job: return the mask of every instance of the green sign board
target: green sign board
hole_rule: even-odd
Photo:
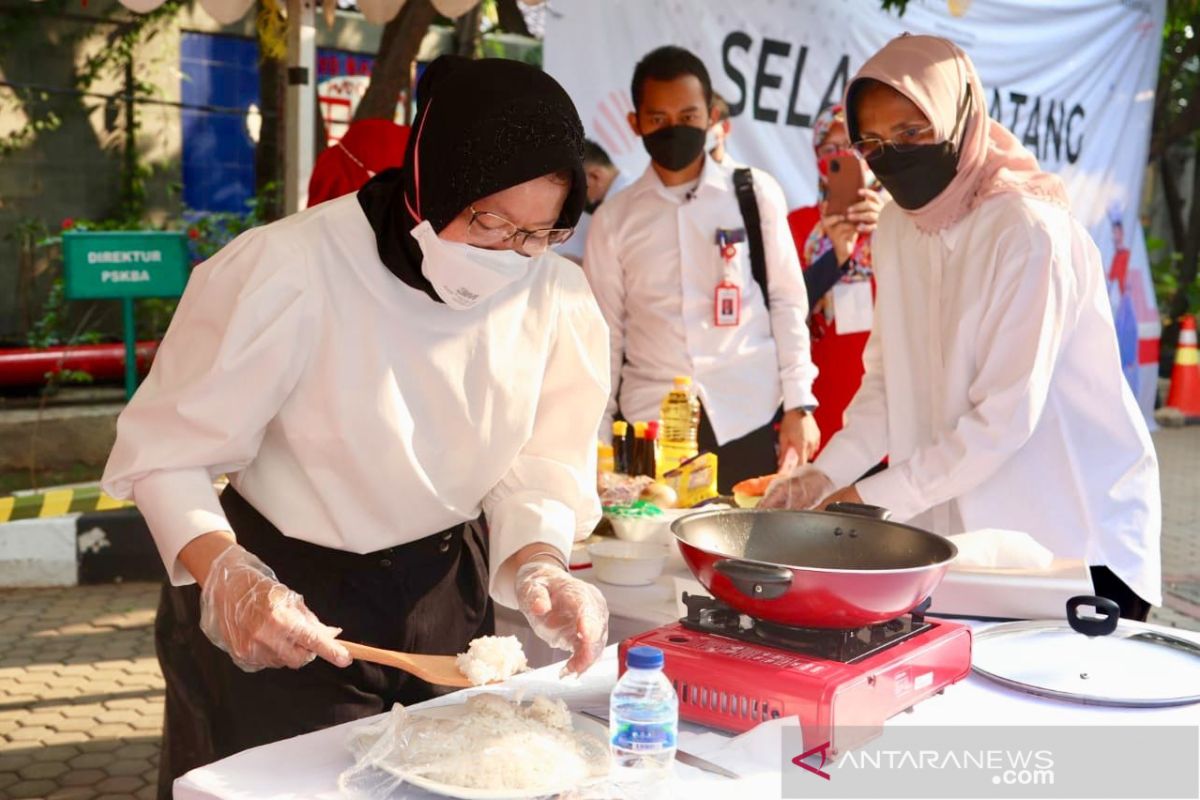
[[[187,280],[189,259],[184,234],[180,232],[150,231],[70,231],[63,233],[64,287],[68,299],[110,299],[181,296]]]
[[[148,231],[69,231],[63,234],[64,288],[67,299],[118,299],[122,301],[125,354],[125,381],[127,398],[132,398],[137,385],[134,298],[177,297],[182,294],[187,281],[189,259],[184,235],[179,232]]]

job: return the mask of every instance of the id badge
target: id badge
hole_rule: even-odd
[[[741,294],[740,287],[730,281],[724,281],[715,288],[715,326],[720,327],[737,327],[740,323],[740,312]]]
[[[870,281],[864,280],[847,283],[840,282],[834,286],[832,294],[836,330],[838,334],[850,334],[870,331],[873,323],[873,299]]]

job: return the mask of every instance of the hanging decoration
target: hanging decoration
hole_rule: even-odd
[[[432,4],[434,8],[438,13],[451,19],[456,19],[466,14],[479,4],[480,0],[432,0]]]
[[[369,23],[384,25],[396,17],[404,4],[405,0],[357,0],[357,6]]]
[[[120,0],[120,3],[129,10],[141,14],[145,14],[155,10],[165,2],[165,0]]]
[[[199,4],[214,20],[223,25],[230,25],[243,18],[253,5],[255,0],[199,0]]]

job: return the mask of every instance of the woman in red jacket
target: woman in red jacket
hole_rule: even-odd
[[[860,385],[863,373],[862,355],[871,325],[874,285],[871,268],[870,241],[883,200],[877,188],[861,189],[862,199],[843,216],[823,215],[826,177],[831,160],[839,155],[852,154],[843,109],[840,105],[825,110],[813,124],[813,141],[819,169],[820,195],[818,204],[794,210],[788,217],[808,286],[812,359],[820,371],[813,388],[820,403],[814,414],[822,435],[822,446],[842,427],[844,411]],[[873,186],[874,179],[860,159],[867,176],[866,185]]]

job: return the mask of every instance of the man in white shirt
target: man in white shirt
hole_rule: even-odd
[[[653,163],[631,187],[608,199],[593,220],[586,251],[585,270],[610,329],[614,391],[601,435],[606,437],[617,412],[630,421],[658,419],[660,406],[675,376],[692,376],[703,408],[699,445],[718,454],[720,486],[725,492],[738,480],[774,472],[789,450],[807,461],[819,443],[819,432],[811,414],[817,402],[811,391],[816,371],[810,359],[805,284],[786,220],[787,207],[781,188],[772,177],[755,169],[751,174],[760,225],[766,296],[752,269],[751,242],[754,226],[745,221],[734,186],[735,169],[706,157],[706,132],[715,120],[709,76],[701,60],[681,47],[662,47],[646,56],[635,69],[632,92],[636,111],[629,116],[630,126],[642,138]],[[777,453],[773,428],[782,405]]]
[[[629,184],[628,180],[612,161],[608,153],[598,143],[585,138],[583,162],[587,185],[587,203],[571,238],[556,249],[556,253],[582,265],[591,218],[607,196],[618,192]]]

